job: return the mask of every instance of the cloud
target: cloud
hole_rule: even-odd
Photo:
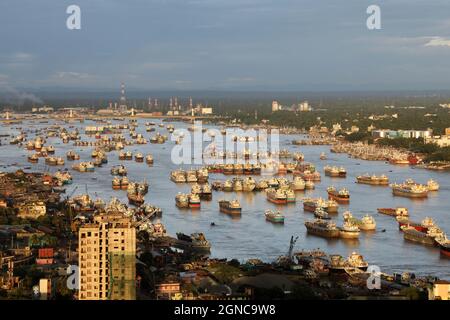
[[[53,76],[54,78],[67,79],[85,79],[93,77],[91,75],[86,73],[82,73],[70,71],[58,71],[60,72],[56,72]]]
[[[450,47],[450,39],[446,39],[442,37],[433,37],[423,46],[430,47],[435,47],[439,46]]]

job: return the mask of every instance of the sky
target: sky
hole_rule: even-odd
[[[284,90],[307,91],[370,90],[450,90],[450,0],[344,0],[71,0],[1,0],[0,7],[0,90],[59,88],[81,88],[94,90],[119,88],[121,81],[125,82],[127,88],[149,90]],[[74,4],[81,8],[81,30],[70,30],[66,27],[67,7]],[[366,25],[368,6],[376,4],[381,8],[381,30],[369,30]]]

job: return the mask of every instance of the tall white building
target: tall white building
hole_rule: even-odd
[[[280,107],[278,101],[274,100],[272,103],[272,112],[275,112],[280,110]]]

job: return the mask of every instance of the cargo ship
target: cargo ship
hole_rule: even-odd
[[[152,165],[154,163],[154,159],[152,155],[151,154],[147,154],[149,155],[146,155],[145,160],[146,158],[146,163],[150,165]]]
[[[238,200],[230,200],[232,201],[226,200],[220,200],[219,203],[220,212],[221,212],[232,215],[241,215],[242,208]]]
[[[400,207],[396,207],[398,208],[379,208],[377,209],[378,213],[398,217],[396,216],[403,217],[407,217],[409,216],[408,209],[406,208]]]
[[[319,219],[328,220],[332,219],[331,218],[325,210],[321,207],[317,207],[315,211],[314,212],[314,216]]]
[[[445,256],[448,257],[450,257],[450,240],[448,239],[447,239],[446,235],[445,235],[441,237],[437,237],[435,240],[440,249],[440,253]]]
[[[283,215],[278,211],[275,212],[270,210],[266,210],[265,212],[265,216],[266,220],[271,222],[274,223],[284,223],[284,215]]]
[[[170,177],[171,180],[176,183],[185,183],[186,181],[186,176],[184,171],[180,170],[175,170],[171,172]]]
[[[256,181],[251,177],[247,177],[243,180],[242,185],[242,190],[248,192],[250,192],[254,190],[256,186]]]
[[[287,197],[285,192],[282,191],[284,190],[278,189],[270,188],[266,190],[266,194],[267,200],[273,203],[278,204],[286,204],[287,202]]]
[[[404,184],[391,184],[393,195],[398,196],[400,196],[412,198],[424,198],[428,197],[428,193],[429,191],[428,187],[422,185],[414,184],[402,183]]]
[[[380,185],[382,186],[389,185],[389,179],[387,176],[383,175],[379,176],[366,174],[367,175],[362,175],[357,177],[357,183],[363,184],[374,185]]]
[[[205,251],[209,251],[211,247],[210,243],[206,239],[203,233],[194,233],[189,236],[182,233],[176,233],[178,241],[179,239],[179,244],[183,246],[183,245],[188,249],[198,250]]]
[[[328,200],[328,201],[321,198],[315,199],[308,198],[303,200],[303,208],[305,211],[314,212],[318,207],[322,208],[328,213],[337,213],[338,211],[338,204],[333,200]]]
[[[402,229],[405,241],[406,240],[417,242],[423,244],[432,246],[437,245],[435,238],[442,237],[443,233],[440,229],[436,227],[432,227],[428,228],[426,232],[422,232],[417,230],[415,227],[411,226],[403,226]]]
[[[338,191],[335,187],[331,186],[327,188],[328,198],[331,199],[332,199],[341,204],[348,204],[350,201],[350,195],[348,189],[344,188],[343,188]]]
[[[330,272],[341,273],[346,272],[346,269],[351,269],[356,268],[365,271],[368,269],[369,264],[364,260],[363,256],[353,251],[347,259],[345,259],[340,255],[330,255],[330,263],[329,268]]]
[[[412,221],[405,217],[399,216],[395,219],[397,219],[399,226],[399,230],[403,230],[401,229],[407,226],[414,227],[417,231],[421,232],[426,233],[428,229],[435,226],[435,224],[432,218],[428,217],[424,218],[420,223]]]
[[[339,227],[339,236],[340,238],[349,239],[355,239],[359,238],[360,233],[360,229],[357,225],[350,221],[344,221],[342,227]]]
[[[144,204],[145,200],[143,195],[139,193],[127,193],[127,198],[128,196],[129,203],[138,206],[142,206],[140,205]]]
[[[301,177],[297,176],[293,178],[293,180],[290,185],[291,189],[295,191],[301,191],[305,190],[305,182]]]
[[[305,222],[305,226],[309,234],[310,233],[319,236],[329,238],[338,238],[340,232],[335,223],[333,222],[320,219],[318,219],[311,221],[307,221]]]
[[[203,200],[207,200],[208,201],[212,199],[212,190],[209,184],[203,184],[201,188],[200,198]]]
[[[142,153],[138,152],[139,153],[136,153],[135,157],[135,161],[140,163],[144,161],[144,157]]]
[[[189,196],[187,195],[188,194],[178,193],[175,198],[176,206],[179,208],[188,208],[189,206]]]
[[[201,204],[201,202],[200,198],[198,194],[192,194],[192,193],[188,196],[189,200],[189,207],[192,208],[200,208]]]
[[[296,202],[296,198],[295,193],[294,191],[290,189],[286,189],[285,191],[284,189],[284,192],[286,196],[286,202],[289,203],[294,203]]]

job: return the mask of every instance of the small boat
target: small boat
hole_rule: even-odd
[[[335,223],[333,222],[320,219],[317,219],[313,221],[307,221],[305,222],[305,226],[307,229],[308,233],[323,237],[330,238],[338,238],[340,233],[339,229],[337,228]]]
[[[284,223],[284,215],[283,215],[278,211],[275,212],[270,210],[266,210],[265,212],[265,216],[266,220],[271,222],[274,223]]]

